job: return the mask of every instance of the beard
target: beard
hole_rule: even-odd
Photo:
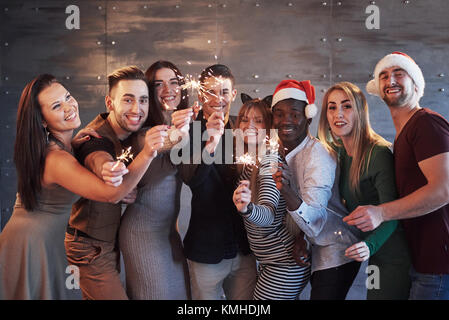
[[[408,92],[401,86],[395,86],[395,88],[400,88],[402,93],[398,96],[392,97],[390,97],[385,93],[384,97],[382,98],[383,100],[388,106],[393,107],[399,107],[405,104],[412,98],[412,92]]]

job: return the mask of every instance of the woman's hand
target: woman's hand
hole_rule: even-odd
[[[345,256],[356,261],[361,262],[365,261],[370,257],[370,253],[369,248],[366,243],[363,241],[353,245],[345,250]]]
[[[137,197],[137,193],[138,193],[137,187],[136,187],[127,194],[127,195],[120,201],[125,204],[130,204],[134,203]]]
[[[251,201],[251,191],[249,188],[250,182],[247,180],[242,180],[237,188],[234,192],[233,197],[233,201],[237,209],[240,213],[246,213],[248,205]]]
[[[172,121],[172,125],[177,129],[181,131],[186,131],[188,132],[189,125],[194,115],[194,111],[192,107],[190,108],[178,110],[173,112],[171,116]]]
[[[309,261],[305,261],[309,256],[309,252],[307,248],[308,246],[306,241],[304,238],[304,234],[305,233],[301,232],[300,236],[297,236],[294,243],[292,255],[294,259],[298,265],[303,267],[310,266],[310,262]]]
[[[80,147],[83,143],[89,140],[90,140],[91,135],[92,136],[96,138],[101,138],[101,137],[94,129],[90,128],[83,128],[73,137],[71,143],[73,148],[76,149]]]

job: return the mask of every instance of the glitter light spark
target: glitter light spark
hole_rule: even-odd
[[[204,101],[206,104],[209,100],[208,96],[212,96],[220,100],[221,96],[222,86],[225,80],[224,78],[214,76],[209,71],[208,75],[219,83],[220,87],[220,92],[218,96],[206,89],[196,77],[190,74],[186,74],[184,77],[178,76],[178,79],[185,83],[180,86],[181,90],[186,90],[191,91],[189,97],[195,97],[194,94],[195,91],[203,97]]]
[[[267,135],[266,138],[265,138],[268,144],[268,151],[272,154],[277,154],[279,150],[279,141],[277,136],[274,136],[270,138]]]
[[[116,169],[120,162],[129,162],[133,159],[133,155],[131,152],[131,146],[125,150],[123,149],[121,154],[120,155],[116,157],[117,162],[115,164],[112,168],[112,170]]]
[[[249,165],[253,166],[257,166],[257,164],[256,157],[252,155],[248,154],[250,153],[246,153],[236,159],[236,163],[239,164]]]

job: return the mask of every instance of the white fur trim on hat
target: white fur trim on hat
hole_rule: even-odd
[[[308,100],[305,92],[297,88],[284,88],[275,93],[273,97],[272,103],[272,107],[278,102],[283,100],[292,98],[297,100],[304,101],[308,103]]]
[[[393,53],[388,55],[387,55],[378,62],[375,68],[374,73],[375,79],[368,81],[366,88],[367,92],[373,95],[381,96],[380,92],[379,83],[379,76],[382,71],[393,66],[397,66],[405,70],[408,74],[413,80],[418,89],[418,97],[420,98],[424,95],[425,81],[422,72],[418,65],[409,57],[398,53]]]
[[[307,119],[310,119],[314,117],[317,113],[318,109],[316,105],[314,104],[308,104],[305,109],[305,114]]]

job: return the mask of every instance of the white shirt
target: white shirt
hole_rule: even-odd
[[[341,219],[349,213],[341,202],[338,187],[338,170],[336,161],[327,151],[318,139],[308,135],[298,146],[287,154],[285,158],[294,178],[302,202],[298,209],[288,212],[306,235],[308,240],[312,243],[312,271],[331,268],[353,261],[344,256],[344,250],[353,244],[360,241],[361,236],[360,231],[344,223]]]

